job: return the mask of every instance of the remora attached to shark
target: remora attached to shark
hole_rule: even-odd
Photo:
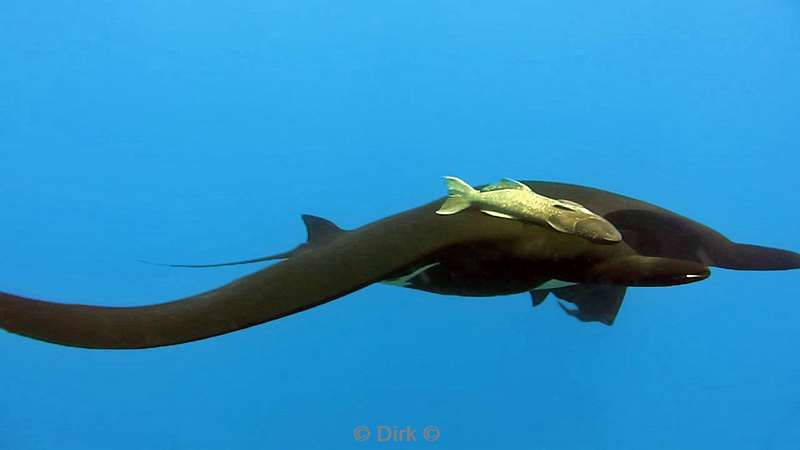
[[[436,213],[442,215],[450,215],[458,213],[475,204],[483,213],[499,218],[523,220],[550,226],[557,231],[577,235],[595,242],[619,242],[623,237],[614,226],[605,219],[578,203],[567,200],[550,198],[536,193],[528,186],[510,178],[505,178],[496,184],[488,185],[478,190],[457,177],[446,176],[448,198]]]
[[[131,307],[59,303],[0,292],[0,327],[10,332],[53,343],[77,347],[127,349],[173,345],[216,336],[277,319],[327,303],[369,285],[383,282],[440,294],[479,297],[529,292],[535,307],[550,293],[577,306],[565,311],[578,320],[614,323],[628,287],[670,286],[697,282],[710,276],[709,266],[741,270],[787,270],[800,268],[800,254],[787,250],[733,242],[708,227],[645,201],[593,188],[554,182],[524,181],[525,185],[547,197],[565,199],[583,205],[606,220],[622,233],[623,240],[612,245],[594,241],[521,220],[499,220],[472,209],[446,217],[435,213],[445,199],[439,199],[351,230],[343,230],[325,219],[304,215],[309,240],[290,251],[255,260],[283,260],[216,289],[172,301]]]

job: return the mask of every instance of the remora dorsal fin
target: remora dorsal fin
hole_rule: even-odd
[[[509,178],[502,178],[498,183],[490,184],[485,186],[480,189],[481,192],[485,192],[508,189],[513,189],[531,191],[530,187],[516,180]]]
[[[509,178],[503,178],[500,182],[500,184],[508,187],[508,188],[521,190],[533,192],[531,188],[525,184],[513,179]]]
[[[580,208],[586,209],[585,206],[581,205],[581,204],[570,200],[564,199],[558,199],[558,201],[575,207]]]

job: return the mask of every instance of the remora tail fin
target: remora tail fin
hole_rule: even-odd
[[[450,176],[445,176],[448,192],[448,198],[435,213],[442,215],[451,215],[469,208],[471,201],[471,197],[475,194],[476,190],[459,178]]]

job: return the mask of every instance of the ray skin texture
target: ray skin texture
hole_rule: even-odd
[[[525,181],[536,193],[579,203],[610,221],[623,235],[622,243],[599,243],[530,223],[494,218],[472,209],[448,217],[435,214],[444,198],[345,232],[324,219],[304,215],[309,234],[309,241],[288,252],[254,260],[283,259],[279,262],[216,289],[174,301],[134,307],[109,307],[59,303],[32,299],[0,292],[0,327],[12,333],[61,345],[90,348],[131,349],[173,345],[220,335],[270,321],[329,302],[374,283],[383,282],[449,295],[490,296],[529,292],[535,307],[551,293],[576,307],[560,306],[578,320],[613,324],[628,286],[670,286],[700,281],[709,276],[709,266],[745,270],[783,270],[800,268],[800,253],[732,242],[712,229],[654,205],[606,191],[562,183]]]

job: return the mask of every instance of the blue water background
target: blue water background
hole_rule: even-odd
[[[797,201],[800,136],[800,5],[794,1],[370,1],[332,2],[319,0],[76,2],[0,2],[0,289],[37,298],[104,305],[137,305],[173,299],[217,287],[258,267],[186,270],[149,266],[136,261],[214,262],[285,251],[305,239],[300,213],[319,214],[349,229],[443,196],[442,175],[456,175],[476,185],[506,177],[565,181],[602,188],[654,202],[716,228],[734,240],[800,250]],[[131,449],[295,449],[396,448],[404,445],[354,441],[355,426],[440,427],[440,441],[406,444],[413,448],[590,449],[793,449],[800,445],[799,273],[714,271],[709,281],[681,287],[631,289],[614,327],[580,323],[565,315],[552,300],[533,310],[526,294],[475,300],[375,285],[318,308],[254,328],[187,345],[143,351],[91,351],[57,346],[0,333],[0,450]]]

